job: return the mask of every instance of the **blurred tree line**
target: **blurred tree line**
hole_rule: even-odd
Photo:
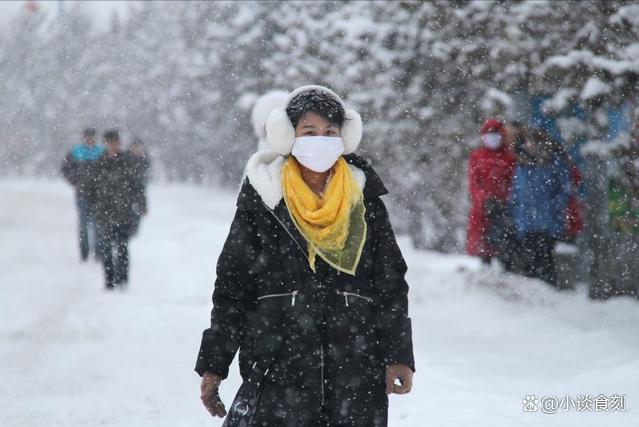
[[[602,139],[606,128],[605,109],[636,97],[639,68],[639,4],[627,1],[556,2],[552,1],[394,2],[150,2],[132,3],[125,19],[113,18],[109,31],[96,31],[92,26],[91,8],[81,3],[65,4],[55,16],[26,9],[0,37],[0,175],[55,175],[66,149],[79,140],[82,126],[119,127],[127,137],[138,136],[146,141],[155,164],[156,178],[237,186],[244,164],[257,145],[248,120],[253,99],[272,88],[289,89],[313,82],[331,87],[362,113],[366,128],[360,152],[371,160],[391,191],[391,204],[400,228],[410,233],[416,246],[447,250],[462,248],[467,214],[466,161],[470,149],[478,143],[478,126],[487,116],[525,120],[530,95],[545,96],[544,112],[557,117],[577,104],[586,113],[587,121],[563,120],[566,143],[579,136],[592,141]]]

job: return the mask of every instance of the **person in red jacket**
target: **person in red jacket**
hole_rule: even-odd
[[[508,203],[515,164],[515,160],[510,151],[506,131],[502,122],[496,119],[488,119],[481,128],[481,146],[471,153],[469,161],[469,186],[471,202],[467,240],[467,250],[468,254],[481,257],[483,264],[490,264],[493,257],[498,256],[503,263],[506,270],[510,270],[512,266],[512,251],[508,249],[514,240],[511,229],[512,225],[508,208]]]

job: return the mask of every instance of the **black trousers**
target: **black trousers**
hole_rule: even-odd
[[[490,200],[486,202],[486,210],[488,221],[487,227],[485,231],[485,245],[496,252],[496,258],[503,264],[505,271],[513,271],[514,261],[515,263],[514,255],[517,245],[516,231],[514,225],[510,209],[506,203],[494,200]],[[491,257],[484,256],[481,261],[485,264],[491,264]]]
[[[78,212],[78,232],[81,257],[83,260],[87,260],[90,250],[90,235],[93,227],[88,200],[84,196],[76,195],[76,204]],[[97,254],[98,248],[94,248]]]
[[[554,261],[553,252],[555,243],[555,239],[543,232],[535,232],[526,234],[520,243],[519,252],[520,261],[522,265],[523,274],[529,277],[536,277],[552,285],[556,285],[556,266]]]
[[[624,295],[633,295],[639,298],[639,265],[636,261],[639,257],[639,235],[625,234],[616,232],[606,236],[600,236],[594,246],[594,260],[592,268],[589,296],[594,299],[606,299],[610,297]]]
[[[335,388],[327,386],[325,390],[325,403],[321,406],[321,395],[318,389],[306,389],[295,386],[283,386],[266,381],[263,388],[255,420],[254,426],[299,427],[387,427],[388,401],[384,386],[348,388]]]
[[[130,236],[130,226],[117,224],[101,224],[100,229],[101,239],[100,237],[101,250],[100,250],[102,258],[105,276],[106,288],[112,288],[117,285],[126,284],[128,281],[129,263],[128,248],[128,243]]]

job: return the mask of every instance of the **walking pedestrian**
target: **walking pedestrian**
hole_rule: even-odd
[[[87,194],[87,190],[93,179],[91,175],[91,165],[103,155],[105,147],[97,143],[95,139],[96,130],[93,128],[85,128],[82,132],[82,142],[73,146],[64,159],[61,170],[63,175],[74,188],[76,205],[78,213],[78,234],[81,260],[86,261],[91,251],[98,257],[99,237],[96,232],[91,214],[91,208]]]
[[[396,241],[386,208],[380,197],[388,192],[369,163],[354,153],[361,139],[362,127],[360,115],[344,106],[343,101],[332,91],[322,86],[306,86],[297,89],[288,96],[286,107],[274,110],[267,120],[267,140],[272,151],[259,151],[248,160],[246,178],[239,194],[236,213],[228,237],[218,261],[210,328],[204,332],[195,370],[202,376],[202,401],[213,416],[223,416],[227,413],[217,391],[239,347],[240,370],[244,383],[229,411],[228,425],[240,425],[301,426],[316,425],[387,426],[388,393],[404,394],[410,392],[414,367],[405,275],[407,267]]]
[[[141,218],[146,215],[148,211],[146,189],[149,181],[151,170],[151,162],[146,150],[144,143],[140,138],[134,138],[128,150],[129,158],[131,166],[133,177],[135,199],[133,205],[134,219],[132,223],[130,232],[132,236],[136,235],[139,229]]]
[[[139,185],[134,174],[130,155],[122,149],[118,130],[109,130],[104,133],[106,150],[102,157],[94,164],[92,174],[94,178],[89,195],[93,214],[101,234],[101,250],[105,279],[106,290],[111,290],[117,287],[126,287],[128,283],[129,264],[128,243],[131,236],[132,226],[135,220],[135,203],[137,199],[136,189]]]

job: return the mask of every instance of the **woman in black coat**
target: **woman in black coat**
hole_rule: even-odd
[[[380,199],[387,191],[378,176],[364,160],[353,153],[359,144],[362,131],[361,119],[356,112],[345,108],[342,100],[333,92],[321,86],[305,86],[291,92],[285,109],[276,109],[267,120],[267,137],[271,150],[256,152],[249,161],[230,232],[218,261],[210,328],[204,332],[195,370],[203,377],[201,389],[203,403],[213,416],[225,416],[226,412],[217,391],[238,348],[241,375],[246,382],[256,372],[266,373],[252,425],[277,426],[339,425],[344,426],[383,426],[387,424],[388,393],[406,394],[411,390],[414,364],[410,321],[407,304],[406,265],[397,244],[384,203]],[[331,208],[337,193],[343,198],[335,204],[337,212],[319,225],[312,216]],[[305,200],[314,199],[323,209],[307,212],[299,208]]]

